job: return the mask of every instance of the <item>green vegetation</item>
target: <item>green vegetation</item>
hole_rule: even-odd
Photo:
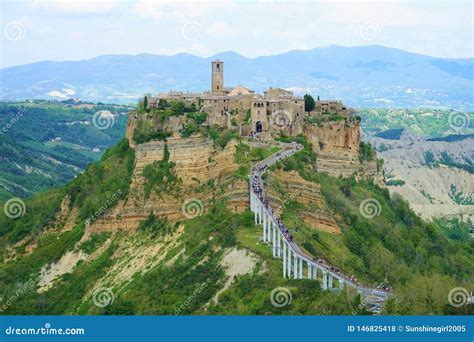
[[[26,237],[34,239],[38,236],[42,236],[43,230],[47,225],[53,228],[59,228],[52,225],[60,208],[61,200],[67,195],[70,201],[70,205],[78,207],[80,220],[95,220],[109,208],[115,205],[116,201],[127,196],[134,164],[134,152],[129,148],[126,140],[122,140],[114,147],[106,152],[99,163],[90,164],[86,171],[64,187],[50,190],[25,201],[25,213],[22,217],[15,219],[7,217],[4,211],[0,211],[0,246],[4,247],[8,244],[16,243]],[[22,244],[19,249],[24,249],[26,245]]]
[[[466,171],[470,173],[474,173],[474,164],[472,164],[472,161],[467,158],[464,159],[465,163],[461,163],[454,161],[447,151],[442,151],[438,160],[431,151],[425,151],[424,154],[425,164],[434,167],[439,167],[440,165],[444,165],[448,167],[454,168],[458,168]]]
[[[73,249],[75,244],[79,241],[83,234],[84,229],[84,225],[78,225],[73,230],[58,234],[45,234],[39,237],[37,242],[37,246],[31,254],[28,254],[18,260],[6,263],[2,260],[0,267],[0,278],[2,285],[3,298],[9,298],[15,294],[18,284],[23,284],[28,281],[32,281],[35,283],[40,270],[45,265],[59,260],[62,255],[68,251]],[[27,305],[22,301],[32,297],[38,298],[34,286],[28,295],[19,298],[14,307],[10,309],[12,314],[28,314],[38,309],[33,305]]]
[[[207,114],[203,112],[199,112],[195,104],[188,105],[181,101],[168,101],[161,99],[156,108],[145,108],[144,104],[145,100],[139,100],[138,108],[135,113],[138,117],[137,123],[137,127],[134,132],[133,139],[138,145],[153,140],[160,140],[164,141],[172,135],[172,132],[163,129],[171,116],[181,116],[186,115],[188,120],[185,126],[181,131],[181,135],[184,137],[188,137],[193,133],[199,131],[199,126],[207,120]]]
[[[305,94],[304,96],[305,106],[305,111],[310,112],[308,111],[312,111],[315,107],[315,101],[313,97],[309,94]]]
[[[377,135],[374,136],[379,137],[384,139],[393,140],[399,140],[405,129],[403,128],[396,128],[388,130],[375,134]]]
[[[201,131],[201,132],[205,132],[205,129],[200,126],[207,120],[207,113],[201,112],[203,113],[194,112],[190,112],[192,113],[187,113],[188,120],[185,125],[185,126],[180,132],[182,137],[185,138],[191,136],[193,133]]]
[[[138,144],[141,144],[147,142],[151,140],[157,140],[166,141],[166,139],[172,136],[172,132],[170,131],[162,131],[145,133],[139,129],[135,129],[133,137],[134,142]]]
[[[282,218],[298,243],[308,252],[326,260],[350,274],[355,274],[365,284],[384,283],[394,288],[398,303],[390,303],[387,309],[389,314],[418,314],[430,312],[436,314],[451,314],[455,312],[446,302],[447,291],[454,286],[467,283],[472,274],[474,250],[472,240],[466,239],[466,228],[461,233],[455,230],[453,236],[459,235],[463,238],[452,239],[435,225],[425,222],[410,209],[407,202],[398,196],[390,196],[388,192],[369,182],[356,182],[354,178],[345,179],[332,177],[318,173],[309,173],[304,169],[296,168],[304,179],[320,184],[322,193],[331,210],[336,213],[336,220],[343,233],[341,237],[320,230],[316,238],[312,235],[314,229],[305,225],[299,213],[303,210],[315,210],[298,203],[290,203],[285,206]],[[361,215],[360,203],[370,198],[377,208],[376,215],[371,218]],[[279,163],[276,167],[285,169],[288,164],[294,165],[302,162],[302,154],[297,153],[293,157]],[[447,289],[441,293],[433,293],[433,287]],[[416,288],[416,297],[409,294]],[[468,312],[465,307],[457,312]],[[424,298],[433,298],[429,302]]]
[[[115,105],[86,103],[73,103],[72,101],[54,102],[39,100],[24,102],[0,102],[0,140],[2,161],[0,165],[0,200],[6,200],[14,196],[24,198],[28,197],[52,187],[62,185],[73,179],[76,174],[90,163],[99,160],[104,150],[113,145],[124,135],[127,118],[127,113],[132,107]],[[94,115],[103,110],[110,111],[114,116],[113,124],[109,127],[101,130],[92,124]]]
[[[461,141],[467,139],[474,138],[474,133],[470,134],[453,134],[443,137],[433,138],[427,140],[429,141],[439,141],[452,142]]]
[[[247,181],[249,176],[251,167],[256,163],[268,157],[279,150],[278,148],[267,149],[259,147],[251,147],[248,145],[240,143],[236,147],[235,158],[235,162],[240,165],[238,170],[235,171],[234,176]]]
[[[370,143],[366,143],[362,141],[360,141],[359,146],[359,160],[361,163],[365,161],[372,161],[376,159],[376,153],[374,149],[372,147]]]
[[[7,217],[4,210],[0,210],[0,238],[7,242],[14,243],[19,241],[29,234],[35,236],[41,233],[44,226],[53,221],[56,214],[60,207],[61,200],[65,194],[64,189],[51,189],[28,200],[24,201],[25,205],[25,213],[21,218],[15,219]],[[4,208],[4,203],[0,203],[1,207]]]
[[[168,148],[168,146],[165,142],[164,148],[163,159],[159,161],[155,161],[145,166],[142,174],[145,179],[145,187],[144,185],[145,198],[149,197],[153,189],[159,197],[163,194],[172,190],[178,190],[177,187],[180,183],[180,179],[175,175],[173,170],[175,166],[175,163],[169,161],[170,154]]]
[[[227,130],[220,129],[216,127],[211,127],[208,131],[208,135],[213,139],[215,147],[219,147],[222,149],[233,139],[238,139],[239,141],[240,137],[237,131]]]
[[[434,221],[435,224],[442,233],[443,234],[450,239],[468,242],[470,238],[474,233],[474,226],[473,222],[469,219],[465,222],[458,218],[435,218]]]
[[[99,247],[111,236],[110,232],[98,232],[100,233],[95,233],[91,235],[89,239],[83,242],[79,245],[79,248],[83,251],[88,254],[92,254]]]
[[[146,220],[141,221],[139,225],[139,230],[143,232],[151,233],[152,238],[156,238],[159,235],[165,235],[170,234],[174,232],[174,227],[171,226],[169,222],[166,218],[158,218],[152,213],[150,213]]]
[[[312,148],[310,143],[307,140],[305,136],[300,134],[296,138],[284,137],[284,136],[277,139],[283,142],[288,142],[295,141],[304,146],[305,148],[294,155],[290,157],[285,159],[283,164],[278,164],[279,166],[284,165],[282,167],[284,171],[297,171],[301,174],[303,174],[311,178],[316,172],[316,155]],[[277,168],[278,166],[272,166],[272,168]]]
[[[100,162],[89,165],[85,171],[65,187],[66,191],[74,205],[80,208],[80,219],[85,219],[97,218],[97,213],[103,211],[113,204],[119,199],[123,199],[127,197],[133,171],[134,167],[135,157],[134,150],[130,148],[126,139],[123,139],[115,146],[107,151],[102,157]]]
[[[393,129],[408,128],[414,132],[431,138],[444,137],[454,133],[459,134],[470,134],[474,133],[474,112],[458,112],[451,110],[424,108],[422,109],[364,109],[358,110],[357,114],[362,118],[362,128],[366,133],[373,134]],[[456,116],[472,124],[465,127],[459,127],[456,131],[456,127],[450,124]]]
[[[468,197],[464,197],[463,191],[461,189],[457,189],[456,185],[452,184],[451,183],[449,196],[456,204],[461,205],[474,205],[474,201],[473,196],[466,195]]]
[[[435,162],[434,154],[430,151],[425,151],[424,155],[425,163],[429,165]]]
[[[390,179],[392,180],[388,180],[384,183],[388,186],[402,186],[406,184],[404,180],[398,179]]]
[[[354,120],[354,117],[350,116],[349,117],[344,115],[327,113],[325,113],[315,116],[309,116],[305,118],[305,122],[318,125],[319,126],[326,122],[338,122]]]

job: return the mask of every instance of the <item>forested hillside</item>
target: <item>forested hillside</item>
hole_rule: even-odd
[[[70,180],[90,163],[99,160],[105,149],[115,144],[123,134],[129,106],[85,103],[69,101],[53,102],[37,100],[25,102],[0,102],[0,199],[7,199],[13,196],[22,197],[27,197],[51,187],[63,184]]]

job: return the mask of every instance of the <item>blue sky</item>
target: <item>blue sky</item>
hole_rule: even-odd
[[[308,49],[335,44],[349,46],[377,44],[433,56],[455,58],[474,57],[473,28],[473,9],[470,1],[383,1],[371,2],[349,1],[210,1],[126,1],[112,0],[98,1],[68,0],[46,1],[41,0],[19,1],[9,1],[1,0],[0,24],[2,28],[0,68],[45,60],[82,60],[105,54],[130,54],[149,53],[170,55],[182,52],[186,52],[202,56],[209,56],[219,52],[232,50],[248,57],[277,54],[295,49]]]

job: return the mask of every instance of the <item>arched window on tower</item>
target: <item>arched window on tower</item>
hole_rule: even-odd
[[[216,71],[220,71],[220,64],[218,64],[220,63],[216,64]]]

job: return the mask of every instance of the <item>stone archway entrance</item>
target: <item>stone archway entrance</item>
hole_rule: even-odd
[[[259,133],[263,131],[263,126],[261,121],[257,121],[256,124],[256,132]]]

